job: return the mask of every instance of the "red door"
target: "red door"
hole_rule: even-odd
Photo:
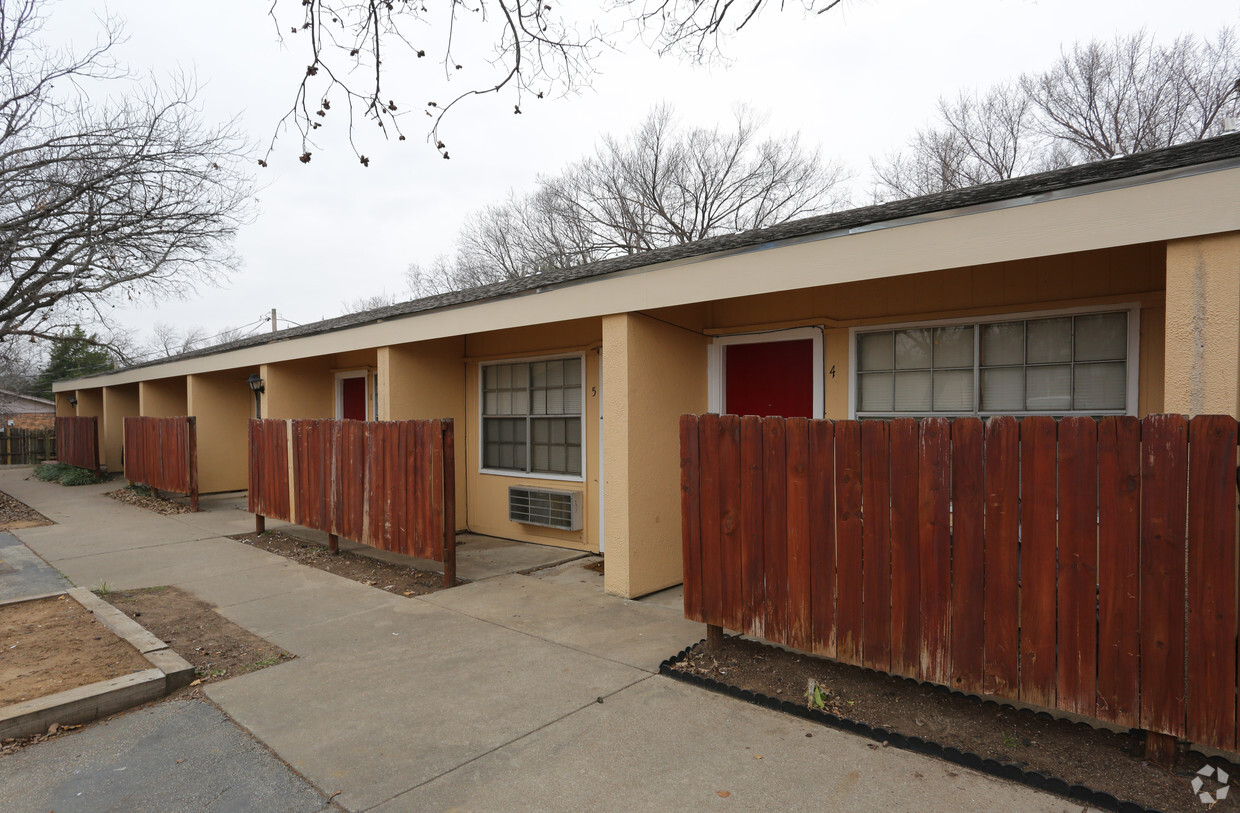
[[[725,402],[724,410],[727,414],[794,417],[813,417],[813,372],[814,356],[812,339],[758,343],[731,344],[724,347]]]
[[[363,421],[367,419],[366,402],[366,379],[359,376],[340,379],[341,391],[341,419]]]

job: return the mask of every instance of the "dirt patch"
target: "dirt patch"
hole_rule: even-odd
[[[150,663],[131,645],[113,633],[75,600],[66,595],[0,606],[0,705],[14,704],[152,668]]]
[[[1118,733],[985,704],[978,700],[891,676],[746,640],[728,638],[719,653],[707,653],[699,643],[674,669],[782,700],[811,704],[806,692],[812,679],[819,688],[817,707],[832,714],[908,736],[915,736],[1003,763],[1052,776],[1152,808],[1168,811],[1199,811],[1204,808],[1189,784],[1206,759],[1194,752],[1184,754],[1173,772],[1143,760],[1143,737],[1130,733]]]
[[[194,666],[201,685],[274,665],[294,657],[290,653],[243,628],[219,614],[213,606],[175,587],[156,587],[152,588],[108,592],[104,599],[140,624]]]
[[[604,574],[604,560],[599,561],[583,565],[582,566],[583,569],[600,574]]]
[[[279,531],[268,531],[261,534],[241,534],[230,538],[303,564],[395,594],[410,597],[428,594],[443,589],[444,575],[440,573],[382,561],[348,551],[341,551],[333,556],[325,547]],[[457,579],[458,584],[464,584],[463,580]]]
[[[107,493],[107,496],[124,503],[132,505],[163,515],[171,515],[182,514],[191,512],[189,506],[173,500],[158,497],[149,489],[139,486],[128,486],[121,489]]]
[[[0,531],[12,530],[54,524],[51,520],[10,495],[0,492]]]

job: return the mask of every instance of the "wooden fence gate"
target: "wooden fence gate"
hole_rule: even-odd
[[[261,528],[267,515],[328,533],[333,546],[338,536],[382,549],[444,563],[445,585],[455,585],[455,488],[454,429],[452,419],[387,422],[251,419],[249,433],[249,507]]]
[[[59,437],[59,445],[57,457],[58,462],[98,472],[100,467],[98,418],[94,416],[83,416],[79,417],[56,417],[55,422],[55,437]]]
[[[146,485],[153,489],[189,495],[191,511],[199,511],[199,498],[196,419],[191,417],[125,417],[124,422],[124,475],[130,482]]]
[[[1171,736],[1228,750],[1237,749],[1237,421],[1229,416],[1068,418],[914,419],[849,421],[686,415],[681,420],[685,616],[848,663],[951,687],[1068,711],[1168,736],[1149,740],[1164,750]]]

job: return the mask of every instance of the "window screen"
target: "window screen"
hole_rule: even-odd
[[[919,327],[859,333],[856,338],[857,378],[856,412],[864,415],[925,414],[1121,413],[1127,410],[1128,352],[1128,312],[1112,312],[938,327]]]
[[[482,431],[483,467],[490,469],[579,476],[582,472],[582,424],[583,406],[582,361],[579,357],[537,361],[493,364],[482,366]]]

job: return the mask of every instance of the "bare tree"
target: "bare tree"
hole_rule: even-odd
[[[535,190],[477,211],[463,223],[454,262],[440,262],[430,275],[446,281],[446,288],[457,289],[578,265],[602,259],[770,225],[828,210],[842,204],[840,166],[822,160],[817,151],[807,149],[796,135],[763,137],[763,121],[746,110],[738,110],[731,127],[682,127],[668,106],[659,106],[631,135],[605,138],[594,153],[553,176],[539,177]],[[411,273],[425,277],[429,271],[418,266]]]
[[[384,291],[377,294],[355,298],[344,303],[344,313],[350,314],[374,310],[396,304],[400,301],[397,295]]]
[[[189,326],[182,328],[171,324],[159,322],[154,325],[151,338],[138,350],[137,357],[143,360],[172,357],[198,349],[206,345],[208,341],[208,334],[206,329],[200,326]]]
[[[92,105],[80,86],[111,87],[125,78],[107,56],[119,33],[115,21],[109,22],[102,42],[82,55],[49,49],[37,39],[42,21],[37,0],[0,5],[0,339],[17,336],[56,337],[82,322],[104,322],[115,303],[178,296],[223,276],[235,265],[230,243],[247,214],[250,182],[238,163],[243,143],[232,124],[206,126],[195,109],[192,89],[182,85],[168,92],[117,87],[121,100]]]
[[[1048,138],[1067,146],[1077,160],[1103,159],[1200,139],[1218,131],[1223,111],[1235,101],[1235,86],[1240,74],[1240,59],[1234,29],[1224,28],[1213,40],[1184,35],[1169,45],[1159,45],[1143,30],[1107,43],[1095,41],[1066,50],[1051,70],[1023,77],[1020,84],[1037,110],[1041,132]]]
[[[1213,39],[1184,36],[1167,45],[1157,45],[1145,31],[1110,41],[1073,45],[1046,71],[1022,76],[1018,81],[1000,83],[981,93],[961,93],[954,102],[940,98],[935,123],[917,130],[905,149],[872,162],[877,200],[934,193],[1195,140],[1221,133],[1222,117],[1239,103],[1240,53],[1234,29],[1224,27]]]
[[[504,93],[512,103],[512,114],[520,114],[526,101],[567,95],[590,85],[596,57],[616,41],[636,35],[662,54],[674,52],[702,62],[718,55],[720,42],[740,31],[772,4],[767,0],[750,0],[744,6],[701,0],[609,0],[598,5],[553,4],[542,0],[483,0],[429,4],[404,0],[271,0],[271,15],[279,34],[301,48],[307,66],[267,153],[269,159],[281,129],[289,125],[299,136],[300,161],[309,163],[316,148],[315,131],[341,118],[359,162],[368,167],[370,160],[356,136],[358,123],[372,122],[385,137],[405,140],[406,115],[421,112],[431,121],[429,140],[445,159],[451,156],[440,130],[445,114],[467,98]],[[843,0],[801,0],[806,13],[822,13],[839,5]]]

